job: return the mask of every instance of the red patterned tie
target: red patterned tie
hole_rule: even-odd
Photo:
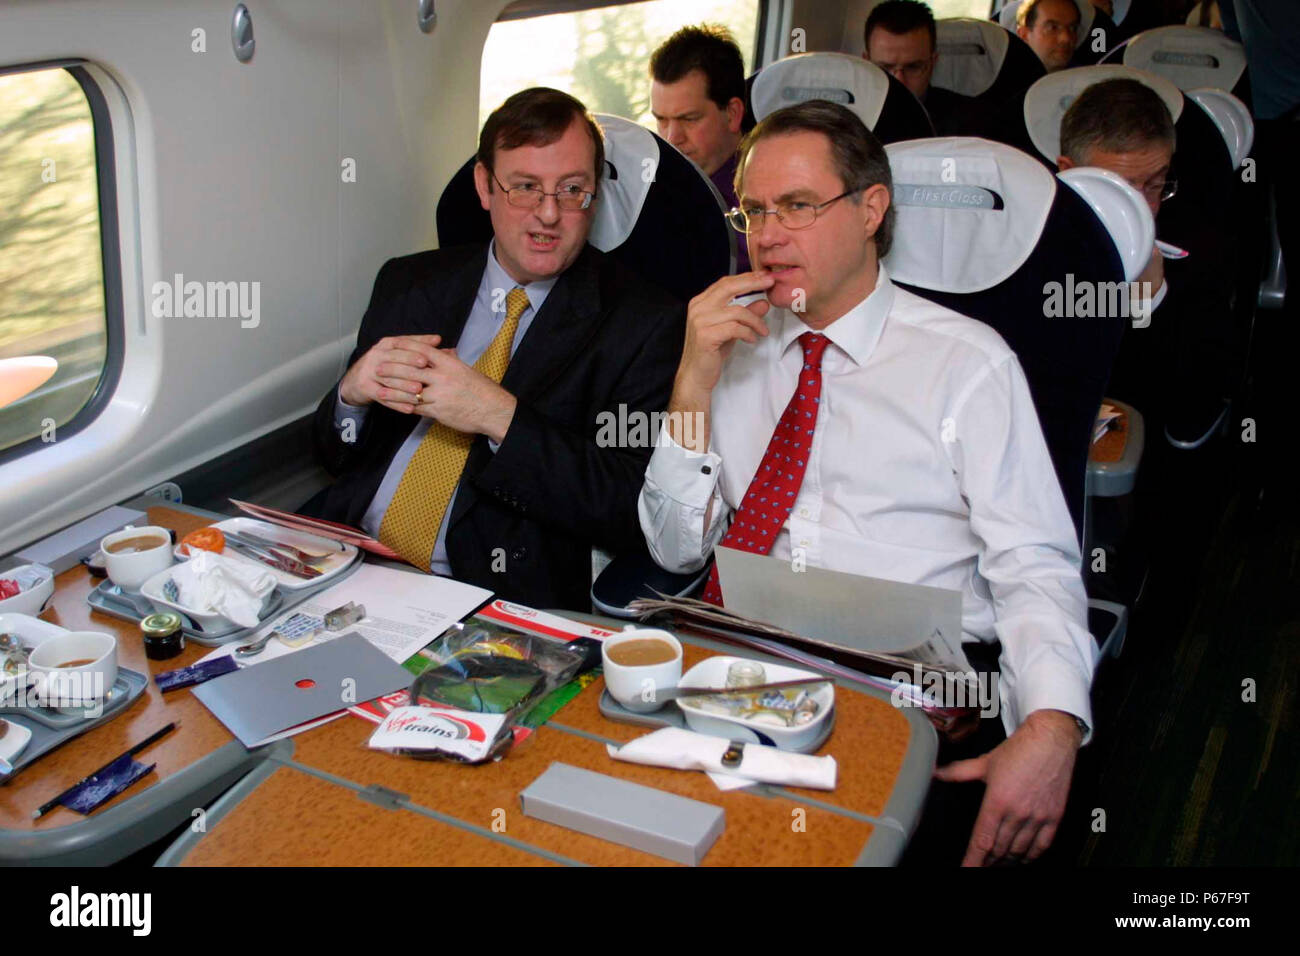
[[[793,508],[804,477],[818,414],[822,384],[821,361],[829,340],[821,333],[807,332],[798,337],[805,358],[794,393],[776,426],[762,460],[720,545],[757,554],[768,554],[777,536]],[[721,606],[723,602],[716,562],[711,571],[702,599]]]

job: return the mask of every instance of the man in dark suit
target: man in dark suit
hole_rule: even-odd
[[[587,609],[593,545],[615,550],[641,546],[636,501],[651,448],[598,442],[598,420],[610,414],[632,420],[664,409],[683,342],[684,311],[680,304],[586,243],[604,155],[600,131],[580,101],[554,90],[537,88],[514,95],[488,118],[481,136],[474,177],[480,201],[491,217],[495,237],[489,245],[443,249],[390,260],[380,270],[347,372],[317,408],[315,445],[336,481],[302,509],[307,513],[357,526],[393,548],[414,566],[490,588],[500,596],[532,605]]]
[[[933,71],[938,59],[935,19],[928,5],[917,0],[886,0],[873,8],[864,26],[864,57],[902,82],[925,107],[938,136],[973,135],[984,112],[973,98],[930,85]]]

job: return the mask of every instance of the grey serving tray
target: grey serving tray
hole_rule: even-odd
[[[637,713],[626,709],[611,696],[608,690],[604,690],[601,695],[598,706],[602,715],[613,721],[654,728],[675,727],[691,730],[681,709],[672,701],[658,711],[647,713]],[[813,753],[820,749],[833,731],[836,715],[833,708],[825,722],[823,731],[811,742],[795,752]]]
[[[0,776],[0,785],[9,781],[31,763],[75,737],[115,718],[126,710],[146,689],[149,677],[143,673],[119,667],[117,679],[107,696],[101,715],[91,718],[70,714],[62,714],[48,708],[6,706],[0,708],[0,712],[9,721],[20,724],[30,730],[32,735],[26,747],[10,761],[14,768],[12,773]]]

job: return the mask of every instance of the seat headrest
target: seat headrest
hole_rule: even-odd
[[[1202,27],[1175,25],[1155,28],[1138,34],[1129,40],[1123,59],[1125,65],[1161,75],[1183,90],[1207,87],[1230,91],[1236,87],[1246,68],[1246,57],[1243,46],[1218,30]]]
[[[1073,0],[1080,14],[1080,22],[1077,35],[1076,48],[1089,39],[1089,32],[1096,17],[1096,11],[1088,0]],[[1006,29],[1013,32],[1017,29],[1016,14],[1023,0],[1010,0],[995,13],[999,24]]]
[[[687,301],[722,275],[735,272],[736,235],[724,218],[723,201],[717,190],[697,166],[654,133],[626,119],[609,115],[595,116],[604,133],[606,163],[599,186],[588,242],[599,250],[612,254],[631,270]],[[473,178],[475,160],[472,156],[450,180],[436,207],[439,245],[446,246],[490,240],[493,234],[490,217],[478,200]]]
[[[874,129],[880,117],[889,89],[889,77],[883,70],[863,58],[841,53],[819,52],[794,55],[775,62],[763,68],[755,78],[752,91],[752,106],[759,122],[778,109],[814,99],[822,99],[841,104],[854,111],[869,129]]]
[[[1117,78],[1135,79],[1155,91],[1166,104],[1175,123],[1182,114],[1184,98],[1174,83],[1160,76],[1119,64],[1100,64],[1092,66],[1071,68],[1048,74],[1033,84],[1026,94],[1023,109],[1024,122],[1031,141],[1040,154],[1054,165],[1060,153],[1060,128],[1063,115],[1079,94],[1096,83]]]
[[[897,221],[892,249],[884,260],[891,275],[901,282],[924,289],[961,294],[976,292],[998,285],[1021,267],[1037,245],[1056,193],[1056,178],[1036,160],[1014,147],[968,136],[905,141],[885,146],[892,170]]]
[[[1012,37],[1008,31],[989,21],[967,18],[954,18],[936,20],[938,59],[933,70],[931,82],[938,87],[970,96],[976,96],[987,91],[996,80],[1003,66]]]
[[[605,114],[596,114],[595,118],[604,133],[606,167],[600,183],[601,201],[597,204],[588,241],[598,249],[607,252],[622,245],[630,235],[639,218],[654,177],[642,175],[645,169],[656,169],[660,159],[660,148],[653,133],[627,119]]]
[[[1239,168],[1251,151],[1254,138],[1254,121],[1248,109],[1242,101],[1235,96],[1221,89],[1204,88],[1187,90],[1185,96],[1200,105],[1214,122],[1222,135],[1227,146],[1234,168]]]
[[[1087,202],[1109,233],[1122,262],[1125,279],[1129,281],[1136,279],[1151,259],[1155,238],[1154,220],[1144,197],[1124,179],[1114,172],[1096,167],[1074,167],[1057,175]]]

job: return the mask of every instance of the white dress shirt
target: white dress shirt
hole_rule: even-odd
[[[456,346],[457,357],[471,366],[490,345],[505,320],[504,295],[519,284],[512,279],[496,259],[494,239],[489,248],[487,263],[468,318]],[[431,418],[414,415],[412,432],[395,454],[361,522],[361,531],[377,539],[383,519],[410,461],[431,425]],[[530,301],[519,321],[511,347],[512,357],[557,280],[558,276],[521,286]],[[443,516],[432,553],[430,570],[437,575],[452,576],[446,546],[447,521],[453,510],[456,493],[454,491]],[[354,431],[359,431],[367,411],[366,407],[348,405],[336,393],[335,426],[341,432],[352,419]],[[494,455],[499,445],[489,440],[489,446]]]
[[[964,639],[1002,642],[1000,690],[1003,721],[1009,735],[1034,709],[1058,709],[1092,723],[1088,693],[1097,650],[1086,625],[1087,607],[1074,528],[1056,477],[1023,372],[1013,352],[993,329],[894,286],[882,266],[873,293],[822,331],[831,341],[824,354],[821,401],[806,472],[791,514],[769,553],[786,561],[800,547],[807,565],[960,591]],[[774,307],[766,314],[770,334],[754,345],[737,340],[712,397],[709,453],[695,453],[675,444],[664,429],[648,469],[639,502],[640,521],[652,554],[663,567],[682,572],[700,568],[725,531],[728,517],[742,500],[792,393],[804,358],[796,340],[809,329],[794,313]],[[712,522],[703,525],[712,500]]]

